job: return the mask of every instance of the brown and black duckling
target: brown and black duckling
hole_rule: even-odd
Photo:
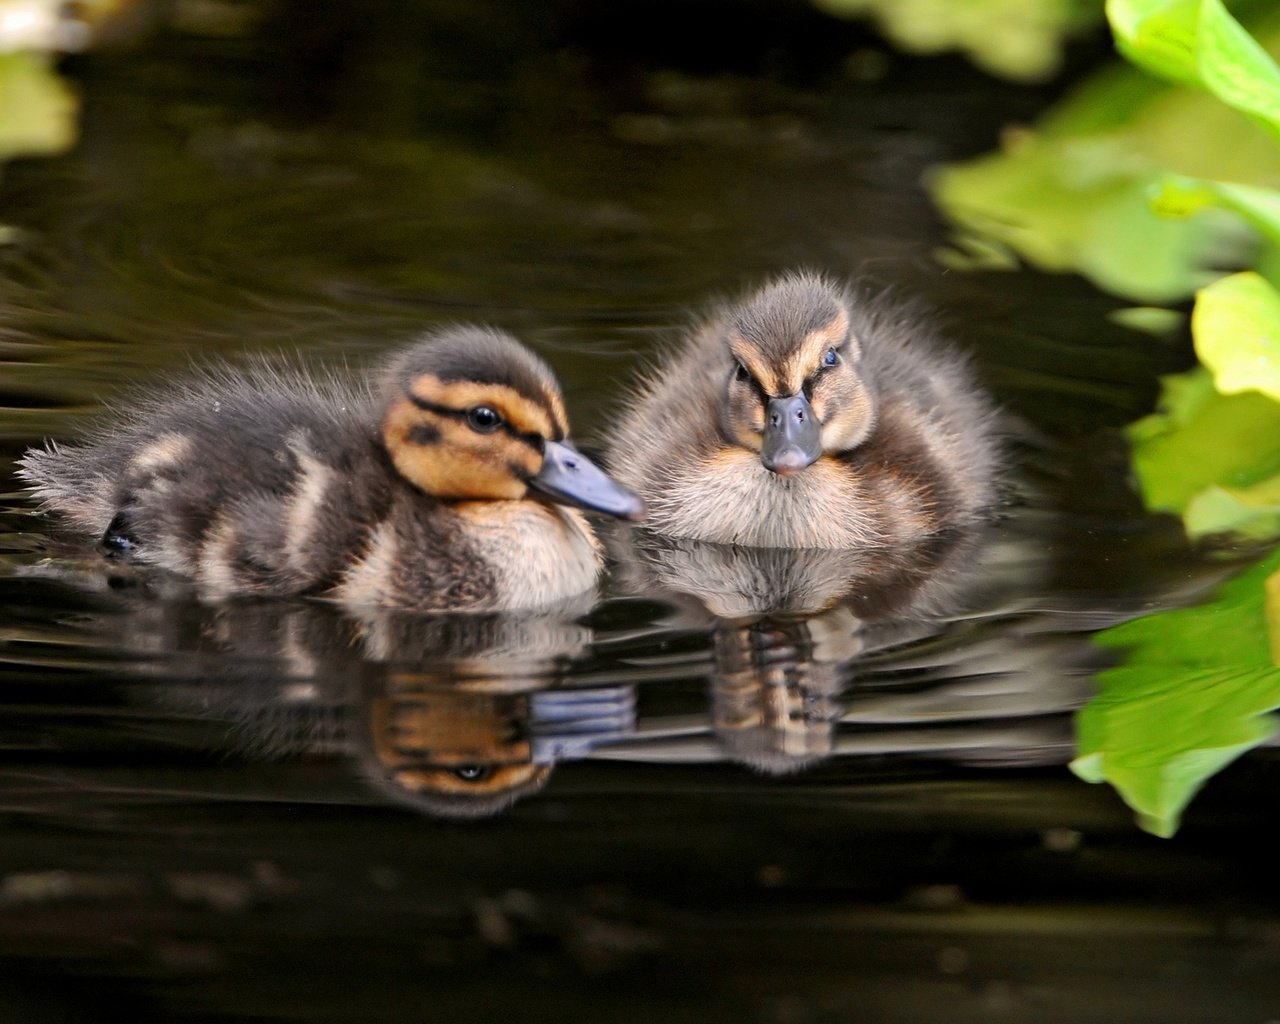
[[[977,384],[965,358],[944,346],[931,326],[911,307],[859,293],[814,274],[793,272],[714,314],[644,385],[607,440],[610,471],[645,500],[651,530],[721,543],[768,547],[836,549],[902,545],[979,520],[995,501],[999,451],[994,407]]]
[[[20,462],[20,474],[36,497],[74,529],[96,538],[105,553],[185,574],[211,594],[322,595],[353,605],[456,611],[508,610],[548,606],[593,587],[602,564],[600,544],[578,507],[628,519],[643,515],[643,503],[570,445],[563,400],[551,369],[511,336],[488,328],[463,326],[430,335],[402,351],[364,382],[259,363],[242,375],[225,368],[205,371],[157,398],[152,397],[84,445],[31,449]]]

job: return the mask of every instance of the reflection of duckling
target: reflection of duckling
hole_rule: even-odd
[[[726,624],[714,633],[716,674],[712,691],[712,719],[716,735],[731,759],[774,775],[797,771],[827,758],[832,753],[835,723],[843,712],[838,699],[844,685],[843,670],[859,652],[856,618],[845,608],[836,608],[822,615],[799,621],[769,621],[739,627]]]
[[[407,674],[395,674],[378,680],[382,685],[362,700],[362,743],[367,743],[366,770],[372,779],[382,783],[391,795],[433,813],[454,817],[481,817],[494,814],[543,787],[554,769],[553,763],[536,763],[527,724],[531,714],[529,692],[488,693],[467,688],[424,684]]]
[[[427,615],[391,609],[362,609],[358,616],[325,603],[298,601],[204,603],[188,600],[114,603],[101,624],[111,636],[127,638],[122,655],[146,655],[139,668],[145,676],[160,674],[160,683],[137,690],[149,708],[176,712],[181,723],[226,723],[228,733],[198,729],[199,740],[258,760],[317,754],[338,755],[355,766],[361,779],[387,798],[427,814],[470,819],[498,813],[543,787],[560,761],[580,759],[596,748],[636,732],[636,700],[630,684],[575,686],[573,664],[587,652],[593,633],[580,620],[591,605],[585,594],[555,613]],[[133,604],[132,614],[122,622],[119,609]]]
[[[823,549],[740,547],[660,534],[649,529],[618,528],[605,532],[610,555],[617,564],[615,586],[624,593],[659,597],[685,608],[689,598],[714,619],[742,623],[772,616],[798,617],[817,614],[838,605],[846,606],[863,622],[941,617],[952,610],[969,584],[980,552],[979,535],[975,530],[947,531],[897,549]]]
[[[900,544],[975,521],[993,501],[997,454],[993,410],[961,357],[937,346],[933,333],[912,311],[854,294],[815,275],[787,275],[707,322],[684,349],[647,384],[609,439],[610,464],[615,474],[647,500],[650,526],[661,532],[719,542],[774,547],[843,548]]]
[[[378,388],[259,365],[243,377],[207,372],[176,393],[147,404],[119,427],[85,446],[30,450],[20,471],[34,494],[78,529],[101,537],[107,551],[189,575],[213,593],[326,594],[350,604],[461,610],[511,609],[547,605],[591,587],[601,566],[599,546],[582,514],[552,501],[635,519],[643,505],[566,442],[567,425],[559,389],[549,368],[511,337],[485,328],[460,327],[427,337],[386,364]]]
[[[391,671],[367,675],[360,704],[360,722],[353,740],[366,777],[399,802],[429,814],[460,818],[479,818],[499,813],[545,786],[558,762],[583,757],[594,747],[635,732],[635,698],[631,686],[550,689],[555,675],[509,679],[500,676],[442,679],[437,672]]]
[[[937,633],[963,600],[982,552],[977,530],[950,530],[895,549],[821,549],[740,547],[664,535],[645,529],[616,528],[605,533],[612,559],[619,565],[614,584],[623,592],[661,599],[673,607],[661,627],[711,629],[711,726],[722,752],[731,759],[772,775],[795,771],[822,760],[833,752],[843,693],[853,680],[857,661],[866,653]]]

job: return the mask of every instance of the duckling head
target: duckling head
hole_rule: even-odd
[[[799,473],[825,454],[846,451],[864,442],[876,423],[876,408],[872,392],[860,371],[862,354],[859,339],[854,335],[848,294],[818,276],[801,274],[780,278],[731,310],[723,322],[724,342],[731,357],[722,406],[722,422],[729,439],[759,454],[764,467],[782,476]]]
[[[568,424],[559,388],[550,368],[509,334],[483,327],[455,327],[424,339],[390,362],[383,376],[385,412],[381,428],[382,441],[398,472],[419,489],[438,498],[456,500],[516,500],[538,498],[635,520],[644,517],[644,502],[604,473],[568,441]]]

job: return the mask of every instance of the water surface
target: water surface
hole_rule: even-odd
[[[598,437],[634,372],[708,303],[795,265],[862,277],[925,298],[1017,424],[1007,504],[991,528],[886,562],[738,556],[614,533],[616,566],[599,601],[524,620],[355,614],[310,601],[207,603],[181,585],[103,567],[56,544],[10,476],[0,530],[0,829],[0,1008],[12,1020],[366,1020],[607,1015],[616,1020],[1266,1020],[1277,1012],[1276,895],[1264,853],[1276,766],[1262,750],[1215,779],[1172,842],[1142,835],[1114,793],[1070,776],[1073,711],[1092,696],[1093,631],[1141,612],[1196,601],[1231,563],[1188,547],[1175,521],[1144,514],[1130,487],[1121,426],[1151,408],[1157,375],[1190,362],[1185,339],[1158,341],[1112,323],[1113,300],[1068,277],[946,273],[933,254],[947,240],[918,181],[929,165],[988,148],[1004,124],[1034,115],[1048,96],[996,85],[957,63],[896,58],[859,29],[803,14],[734,7],[749,47],[719,60],[714,27],[671,34],[672,12],[634,13],[622,32],[564,4],[544,19],[443,6],[431,12],[382,12],[357,26],[284,9],[229,36],[173,27],[67,67],[84,92],[83,141],[67,157],[6,167],[0,210],[20,235],[0,253],[0,446],[6,462],[43,436],[73,437],[103,405],[195,359],[293,351],[356,367],[433,324],[479,319],[514,330],[556,366],[580,437]]]

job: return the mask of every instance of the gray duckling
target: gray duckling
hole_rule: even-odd
[[[648,506],[647,526],[657,532],[721,543],[768,547],[835,549],[899,546],[982,520],[996,501],[1000,451],[994,406],[979,386],[965,358],[944,345],[934,328],[911,306],[861,294],[816,274],[790,273],[715,313],[643,384],[607,439],[607,463],[616,477],[642,497]]]

